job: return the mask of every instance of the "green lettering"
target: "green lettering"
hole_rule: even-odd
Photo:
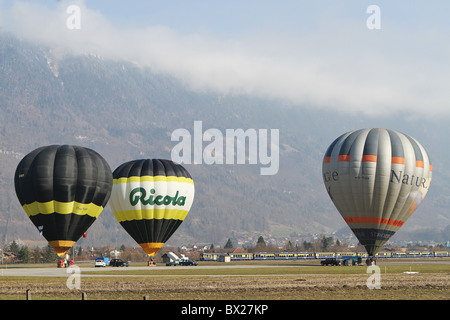
[[[156,205],[161,205],[162,203],[161,199],[164,197],[162,195],[158,195],[158,197],[157,195],[154,201]]]
[[[175,195],[172,199],[172,205],[176,205],[177,204],[177,200],[179,192],[178,190]]]
[[[186,197],[184,196],[178,197],[180,191],[177,191],[174,197],[168,195],[162,196],[164,195],[157,195],[154,199],[153,195],[155,194],[155,189],[150,189],[151,194],[148,199],[145,199],[146,195],[146,191],[143,187],[138,187],[133,189],[130,193],[129,199],[131,206],[135,206],[140,200],[143,205],[170,205],[168,204],[183,206],[185,205]]]
[[[133,189],[130,193],[130,195],[129,200],[131,205],[134,206],[141,200],[145,197],[146,193],[145,189],[140,187]],[[141,195],[137,195],[135,196],[136,193],[139,193],[140,191]]]
[[[185,196],[181,196],[180,199],[179,197],[176,203],[177,205],[184,206],[185,204],[186,197]]]
[[[172,197],[171,197],[167,195],[166,195],[163,200],[163,204],[166,205],[170,204],[172,200]]]
[[[155,194],[155,189],[152,188],[150,191],[150,193],[153,195],[149,196],[149,199],[144,203],[145,202],[141,202],[145,205],[150,204],[150,205],[154,205],[153,196],[154,192]]]

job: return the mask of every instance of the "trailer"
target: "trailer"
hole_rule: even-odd
[[[109,258],[105,257],[97,257],[95,258],[95,262],[94,266],[97,267],[107,267],[105,266],[109,265]]]
[[[360,265],[362,262],[362,257],[358,256],[350,255],[352,256],[341,256],[342,262],[341,264],[345,266]]]

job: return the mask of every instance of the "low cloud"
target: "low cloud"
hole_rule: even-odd
[[[450,71],[449,47],[444,41],[447,37],[444,31],[434,31],[431,35],[425,30],[418,34],[395,29],[368,30],[364,20],[357,22],[349,21],[336,27],[330,22],[324,23],[320,28],[285,33],[252,31],[231,37],[217,36],[207,33],[183,34],[166,26],[156,25],[145,28],[121,28],[100,13],[89,8],[82,2],[59,2],[52,8],[24,2],[17,2],[0,13],[3,29],[10,31],[23,38],[53,47],[58,53],[84,54],[95,53],[107,59],[128,60],[158,72],[168,73],[183,81],[194,90],[213,90],[226,94],[246,94],[285,100],[303,106],[316,107],[354,113],[381,114],[404,112],[406,116],[410,114],[433,116],[450,116],[450,98],[447,88],[447,78]],[[65,11],[70,4],[79,5],[81,21],[80,29],[67,29],[67,20],[71,15]]]

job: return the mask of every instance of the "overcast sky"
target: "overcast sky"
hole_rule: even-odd
[[[22,1],[0,0],[0,30],[9,31],[28,39],[59,48],[54,52],[69,52],[77,54],[96,53],[106,58],[130,60],[142,66],[151,67],[154,71],[172,74],[196,90],[210,89],[225,93],[244,93],[264,97],[283,98],[297,104],[343,111],[382,114],[402,112],[433,117],[450,117],[450,24],[448,20],[450,1],[327,1],[205,0],[201,1],[187,0],[121,1],[117,0],[53,1]],[[68,20],[73,24],[73,12],[66,12],[71,4],[80,7],[80,28],[71,29],[67,27]],[[379,17],[374,11],[366,12],[370,5],[378,5]],[[382,29],[370,29],[367,24],[371,25]]]

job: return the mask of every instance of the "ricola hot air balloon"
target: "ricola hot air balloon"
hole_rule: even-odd
[[[16,169],[14,178],[16,194],[24,210],[34,224],[54,249],[59,256],[63,256],[87,230],[101,213],[110,196],[112,187],[112,172],[106,161],[96,152],[90,149],[77,146],[61,145],[53,145],[38,148],[27,155],[21,160]]]
[[[323,178],[327,192],[334,204],[361,244],[365,246],[369,256],[373,257],[379,250],[407,220],[420,204],[429,190],[432,174],[432,166],[426,150],[416,139],[396,131],[387,129],[372,128],[359,130],[346,133],[337,138],[328,148],[323,159]]]
[[[150,257],[154,256],[185,219],[193,203],[194,197],[194,185],[193,180],[189,173],[184,167],[169,160],[153,159],[142,159],[128,162],[121,165],[113,172],[113,185],[110,206],[115,216],[122,226]]]

